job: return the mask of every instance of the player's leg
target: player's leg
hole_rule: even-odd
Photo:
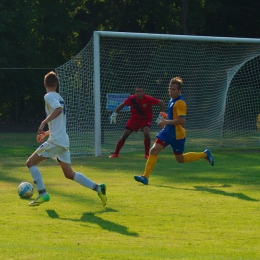
[[[214,163],[214,159],[210,151],[210,150],[207,149],[203,152],[190,152],[183,154],[185,142],[185,139],[183,139],[175,141],[174,148],[174,154],[177,162],[179,163],[183,163],[196,161],[202,159],[206,159],[213,167]]]
[[[174,138],[173,138],[170,143],[173,150],[173,151],[175,158],[178,163],[184,163],[185,161],[185,157],[183,153],[184,151],[185,144],[186,138],[177,140]]]
[[[183,161],[180,163],[184,162],[183,163],[189,162],[196,161],[200,159],[204,159],[202,158],[206,159],[207,156],[206,153],[202,152],[189,152],[184,154],[183,155]],[[179,162],[178,159],[177,161]]]
[[[210,150],[208,149],[207,149],[202,153],[206,154],[206,158],[205,159],[212,165],[210,166],[214,166],[214,159]]]
[[[158,139],[157,139],[151,149],[150,148],[150,153],[148,159],[146,163],[145,170],[143,175],[148,179],[149,178],[151,173],[153,169],[156,164],[158,156],[158,155],[167,145],[162,142],[162,140]]]
[[[32,206],[37,206],[44,202],[50,201],[50,197],[45,188],[42,177],[41,173],[38,168],[37,165],[48,158],[38,154],[38,153],[42,153],[48,145],[49,144],[45,143],[39,147],[31,156],[27,159],[26,164],[30,172],[35,184],[39,194],[36,199],[30,202],[29,205]]]
[[[128,137],[130,136],[133,131],[133,130],[129,128],[125,128],[125,129],[117,144],[115,151],[116,154],[119,154],[120,151]]]
[[[125,129],[122,135],[119,139],[117,143],[115,151],[108,157],[111,158],[117,158],[122,147],[124,146],[125,142],[129,136],[130,136],[133,131],[137,132],[139,128],[135,121],[131,119],[130,118],[126,124]]]
[[[110,155],[109,158],[117,158],[119,155],[119,153],[122,147],[124,146],[126,139],[130,136],[133,131],[130,129],[125,129],[122,135],[119,139],[116,146],[115,151],[115,152]]]
[[[214,159],[210,151],[210,150],[207,149],[203,152],[189,152],[184,154],[176,155],[175,153],[175,157],[177,161],[177,162],[182,163],[191,162],[196,161],[202,159],[206,159],[213,167],[214,165]]]
[[[57,159],[59,163],[60,167],[61,167],[65,177],[78,183],[88,188],[97,192],[102,202],[103,206],[107,205],[106,204],[107,199],[106,194],[106,186],[104,183],[100,184],[97,184],[83,174],[79,172],[74,172],[71,165],[70,158],[70,153],[69,151],[65,151],[57,155]]]
[[[144,183],[142,184],[148,185],[148,180],[153,169],[156,164],[158,156],[159,153],[167,146],[162,140],[158,139],[157,139],[154,144],[150,150],[150,153],[145,166],[144,174],[140,176],[134,176],[134,179],[139,182]]]
[[[141,130],[143,131],[144,139],[144,145],[145,151],[144,158],[148,159],[149,155],[150,145],[151,145],[150,132],[150,125],[145,125]]]

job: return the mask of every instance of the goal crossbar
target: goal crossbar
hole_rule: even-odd
[[[97,34],[101,37],[105,37],[126,38],[147,39],[167,40],[171,40],[192,41],[200,41],[215,42],[246,43],[260,43],[260,39],[255,38],[251,38],[229,37],[224,37],[208,36],[204,36],[182,35],[165,34],[161,34],[135,33],[123,32],[103,31],[94,31],[94,35]]]

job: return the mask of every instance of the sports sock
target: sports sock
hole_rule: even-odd
[[[120,139],[119,138],[117,145],[116,144],[116,149],[114,153],[116,154],[120,154],[119,153],[125,142]]]
[[[100,191],[100,186],[95,183],[91,180],[81,173],[77,172],[75,172],[74,178],[74,182],[75,181],[84,186],[90,189],[95,190],[98,192]]]
[[[147,162],[146,161],[145,171],[143,175],[148,179],[157,161],[158,156],[156,155],[149,155]]]
[[[45,188],[44,185],[42,178],[41,172],[39,170],[37,166],[33,166],[29,168],[28,168],[30,172],[35,184],[38,191],[40,195],[44,196],[47,193]]]
[[[144,140],[145,154],[145,155],[149,155],[150,146],[151,142],[151,139],[149,138],[145,138]]]
[[[207,157],[206,153],[202,152],[191,152],[183,154],[184,159],[184,163],[189,162],[190,162],[205,158]]]

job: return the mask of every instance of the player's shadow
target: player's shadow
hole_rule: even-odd
[[[208,192],[214,194],[216,194],[225,196],[234,197],[243,200],[249,201],[253,201],[257,202],[260,200],[255,199],[243,194],[244,193],[238,193],[230,192],[232,193],[226,192],[222,190],[215,189],[203,186],[194,186],[195,189],[199,191],[203,191]]]
[[[167,188],[174,189],[186,190],[193,191],[208,192],[214,194],[226,196],[230,197],[234,197],[242,200],[258,202],[260,200],[256,199],[255,199],[243,194],[244,193],[237,193],[231,192],[231,193],[223,191],[224,190],[215,189],[215,187],[199,186],[194,186],[195,189],[183,188],[179,188],[162,185],[154,185],[154,186]],[[229,185],[224,185],[221,187],[232,187]]]
[[[129,232],[127,227],[107,220],[105,220],[100,217],[95,215],[97,213],[112,212],[116,212],[116,211],[110,208],[106,208],[106,210],[97,212],[96,213],[90,212],[83,213],[82,217],[80,219],[62,218],[57,214],[55,210],[46,210],[47,213],[50,218],[64,220],[69,220],[77,222],[82,222],[95,224],[100,226],[102,229],[122,234],[123,235],[132,236],[136,237],[139,236],[138,233],[133,232]]]

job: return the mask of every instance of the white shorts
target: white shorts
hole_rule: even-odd
[[[36,153],[40,156],[47,158],[53,158],[59,161],[69,164],[71,164],[70,153],[70,151],[65,149],[64,147],[58,146],[47,141],[37,148]]]

